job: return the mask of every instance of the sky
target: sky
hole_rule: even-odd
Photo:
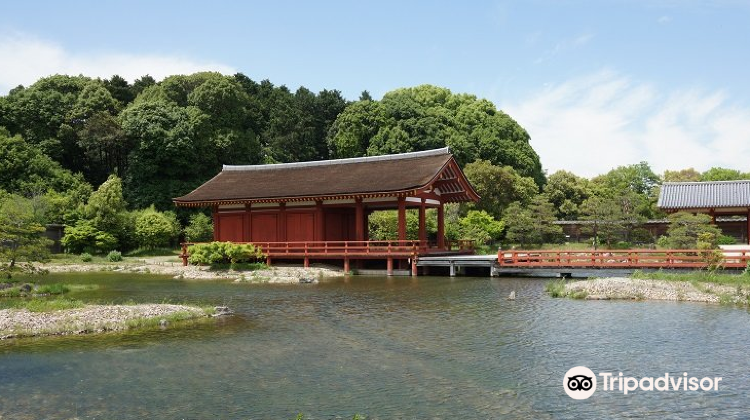
[[[589,178],[618,166],[647,161],[657,173],[692,167],[701,171],[718,166],[750,171],[750,0],[646,0],[406,1],[156,1],[23,1],[0,3],[0,94],[52,74],[78,74],[106,78],[116,73],[131,81],[148,73],[158,80],[168,75],[210,70],[227,74],[242,73],[255,80],[266,79],[294,90],[302,85],[311,90],[336,89],[353,101],[366,89],[376,100],[389,90],[429,83],[490,100],[526,128],[548,174],[563,168]]]

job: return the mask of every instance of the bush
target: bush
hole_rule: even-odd
[[[145,210],[137,217],[135,227],[135,234],[139,244],[142,247],[151,249],[161,247],[168,246],[172,240],[178,236],[180,230],[178,222],[173,212],[158,212],[152,207]]]
[[[632,244],[630,242],[624,241],[620,241],[616,243],[614,249],[624,250],[632,248]]]
[[[235,264],[249,262],[253,262],[263,258],[264,256],[260,248],[252,244],[236,244],[229,242],[212,242],[207,244],[199,244],[193,245],[188,248],[189,262],[196,265]]]
[[[60,243],[65,247],[66,251],[73,253],[103,253],[109,251],[117,246],[117,239],[112,235],[95,228],[91,222],[86,220],[80,220],[73,226],[65,226],[64,235]]]
[[[726,235],[721,235],[716,239],[717,245],[733,245],[737,243],[734,237]]]
[[[91,254],[89,253],[83,252],[85,253],[80,254],[80,257],[83,262],[91,262],[93,258]]]
[[[114,250],[110,252],[109,252],[107,256],[108,261],[113,262],[118,262],[122,261],[122,253],[119,251]]]
[[[478,244],[485,244],[493,240],[499,239],[505,227],[504,222],[495,220],[494,217],[483,210],[480,211],[472,210],[459,222],[459,229],[462,239],[472,239]]]
[[[204,242],[211,241],[213,237],[213,222],[211,218],[202,213],[200,213],[190,216],[188,225],[184,228],[185,240],[188,242]]]

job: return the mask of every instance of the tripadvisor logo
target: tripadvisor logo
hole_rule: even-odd
[[[602,372],[598,374],[601,378],[603,391],[614,391],[621,392],[625,395],[632,391],[638,390],[645,391],[718,391],[721,377],[705,377],[700,379],[696,377],[691,377],[685,372],[681,375],[673,376],[668,373],[658,377],[647,377],[639,378],[624,376],[621,371],[617,376],[609,372]],[[577,366],[567,371],[563,380],[564,391],[573,399],[581,400],[589,398],[597,390],[597,375],[585,366]]]

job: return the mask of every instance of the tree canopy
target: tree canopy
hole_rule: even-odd
[[[386,93],[381,101],[375,101],[368,97],[345,108],[333,126],[327,138],[331,156],[338,158],[409,152],[449,146],[462,166],[481,158],[499,167],[510,166],[522,176],[533,178],[539,187],[544,184],[545,178],[538,156],[529,143],[530,135],[509,116],[496,108],[490,101],[466,94],[454,94],[449,89],[428,85],[399,89]]]

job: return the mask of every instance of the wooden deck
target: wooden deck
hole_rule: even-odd
[[[393,240],[391,241],[316,241],[294,242],[252,242],[252,244],[261,248],[269,266],[273,260],[301,260],[304,266],[308,267],[311,260],[343,260],[345,273],[350,271],[350,262],[357,260],[385,260],[387,265],[387,274],[392,275],[394,261],[407,260],[411,263],[412,274],[416,276],[416,263],[419,257],[431,255],[460,254],[473,254],[473,241],[466,240],[446,242],[446,248],[439,248],[433,243],[427,241],[409,240]],[[181,257],[184,265],[188,265],[189,246],[196,243],[183,243]],[[240,244],[250,244],[251,242],[234,242]]]
[[[700,269],[706,267],[708,254],[715,251],[697,250],[663,250],[632,249],[628,250],[577,251],[541,250],[498,251],[498,265],[502,268],[594,268],[613,269],[624,268],[628,269],[651,268],[677,269],[681,268]],[[745,268],[750,260],[750,251],[744,250],[737,251],[721,251],[723,256],[722,267],[727,268]]]

